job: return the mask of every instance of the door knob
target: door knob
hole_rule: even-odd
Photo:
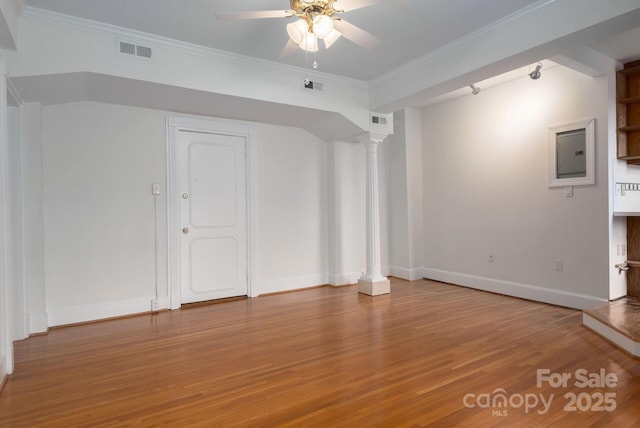
[[[188,234],[190,230],[190,228],[188,227],[184,227],[182,230],[183,234]]]

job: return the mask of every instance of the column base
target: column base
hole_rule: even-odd
[[[358,289],[359,293],[365,294],[371,296],[375,296],[387,294],[390,294],[390,281],[387,279],[379,281],[372,281],[364,279],[358,279]]]

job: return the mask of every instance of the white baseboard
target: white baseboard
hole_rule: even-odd
[[[317,274],[315,275],[311,275],[296,277],[280,279],[261,281],[258,282],[258,295],[289,291],[323,285],[329,283],[327,274]]]
[[[333,286],[340,286],[357,284],[360,277],[362,277],[363,273],[362,271],[355,271],[357,272],[342,273],[328,276],[328,283]]]
[[[424,273],[424,268],[420,267],[421,268],[409,268],[394,266],[389,266],[388,271],[390,276],[403,279],[410,281],[413,281],[421,279],[425,276]]]
[[[151,308],[151,302],[156,296],[149,296],[140,298],[117,301],[86,305],[73,306],[54,308],[50,308],[48,312],[48,318],[49,326],[57,326],[98,320],[141,313],[150,312]],[[168,297],[160,297],[160,309],[166,309],[168,306]]]
[[[41,313],[29,313],[29,323],[28,330],[29,334],[47,333],[49,325],[48,322],[48,315],[45,311]]]
[[[536,301],[583,310],[604,303],[607,299],[593,296],[540,287],[531,285],[453,272],[430,268],[424,268],[424,278],[429,279],[501,294]]]
[[[585,313],[583,313],[583,325],[603,337],[607,340],[635,357],[640,357],[640,343],[635,341],[596,319]]]
[[[9,373],[8,372],[6,358],[6,354],[1,352],[0,357],[0,390],[1,390],[7,377]]]
[[[424,276],[424,268],[412,268],[412,269],[394,266],[382,266],[382,272],[383,276],[391,276],[411,281],[422,279]],[[357,284],[366,269],[364,267],[361,271],[357,271],[332,275],[328,276],[330,285],[335,286],[352,285]]]

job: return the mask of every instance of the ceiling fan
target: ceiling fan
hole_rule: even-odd
[[[301,18],[298,20],[287,24],[287,32],[290,38],[280,56],[284,57],[291,54],[299,47],[305,51],[314,52],[318,51],[318,39],[322,39],[327,49],[342,36],[365,49],[373,50],[381,43],[379,39],[361,28],[350,23],[335,15],[372,5],[379,2],[379,0],[290,0],[291,9],[284,10],[247,11],[239,12],[217,12],[216,17],[221,20],[234,20],[276,18]]]

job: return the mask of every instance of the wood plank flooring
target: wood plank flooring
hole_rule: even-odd
[[[293,427],[554,426],[565,427],[638,426],[640,422],[640,363],[581,326],[581,312],[429,281],[392,281],[392,294],[373,298],[358,294],[355,286],[340,288],[327,287],[52,330],[49,334],[15,343],[16,367],[0,395],[0,427],[162,426],[177,427]],[[591,377],[601,373],[618,378],[614,385],[596,386],[581,385],[581,373]],[[538,369],[546,369],[550,380],[569,375],[566,386],[543,381],[537,386]],[[547,409],[539,400],[551,402]]]

